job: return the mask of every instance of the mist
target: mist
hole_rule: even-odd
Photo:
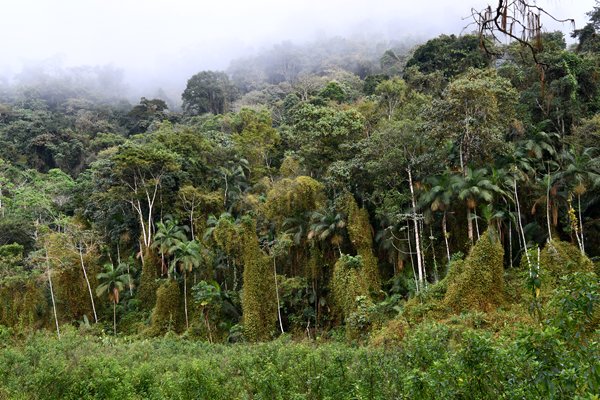
[[[472,31],[470,8],[481,9],[489,2],[477,0],[411,2],[383,0],[361,1],[356,0],[304,1],[261,0],[255,1],[224,0],[217,2],[201,2],[185,0],[150,0],[146,1],[122,0],[60,0],[49,2],[31,0],[5,1],[0,34],[4,39],[1,46],[0,83],[30,83],[48,77],[94,81],[98,91],[107,90],[114,96],[123,96],[133,100],[141,96],[152,97],[160,94],[177,103],[188,78],[199,71],[209,69],[226,70],[232,61],[267,51],[277,44],[289,42],[299,45],[339,37],[372,44],[375,49],[402,42],[413,45],[440,34],[458,34]],[[575,18],[578,28],[588,22],[585,13],[594,8],[595,0],[545,0],[537,3],[558,18]],[[569,40],[571,25],[553,23],[546,18],[545,30],[562,30]],[[111,84],[98,84],[103,79]]]

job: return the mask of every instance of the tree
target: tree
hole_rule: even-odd
[[[182,227],[178,225],[177,221],[169,217],[165,222],[157,222],[157,232],[154,237],[154,240],[151,247],[157,249],[161,255],[161,259],[163,270],[163,272],[166,272],[166,266],[169,265],[168,257],[172,255],[173,249],[176,249],[178,245],[186,241],[187,239],[185,232],[187,226]]]
[[[81,225],[74,223],[70,223],[70,220],[64,230],[69,231],[69,244],[73,246],[73,248],[79,255],[80,263],[86,284],[90,298],[90,300],[94,317],[94,322],[98,322],[97,314],[91,286],[84,260],[84,250],[87,255],[94,252],[95,248],[95,240],[93,231],[84,229]]]
[[[427,191],[424,192],[421,198],[421,203],[423,203],[433,212],[440,211],[443,213],[442,220],[442,231],[445,241],[448,264],[451,260],[450,255],[450,250],[448,242],[449,234],[447,230],[447,212],[452,203],[455,193],[453,189],[453,177],[451,171],[446,170],[442,174],[431,177],[427,180],[430,187]]]
[[[231,136],[238,152],[248,163],[250,174],[251,182],[257,182],[261,177],[272,174],[272,167],[274,152],[280,140],[279,133],[273,127],[273,122],[269,112],[265,108],[259,111],[243,108],[235,117],[239,120],[237,128],[238,132]]]
[[[593,10],[587,13],[590,18],[588,23],[581,29],[577,29],[572,33],[572,37],[578,39],[579,41],[577,48],[577,52],[597,52],[600,48],[600,39],[598,36],[598,31],[600,31],[600,8],[597,4],[593,9]]]
[[[187,294],[187,273],[192,271],[200,265],[201,256],[200,253],[200,246],[198,242],[194,240],[188,241],[187,240],[175,244],[170,250],[175,256],[171,264],[171,271],[175,273],[178,269],[182,273],[183,277],[183,282],[184,308],[186,325],[186,329],[189,329]]]
[[[591,148],[585,148],[578,152],[575,148],[562,151],[561,157],[563,164],[563,168],[558,174],[558,180],[562,182],[569,192],[569,196],[574,193],[577,197],[578,218],[573,215],[570,216],[572,230],[576,237],[582,254],[585,254],[584,226],[582,213],[581,196],[585,194],[590,188],[600,187],[600,157],[596,155],[597,149]],[[569,203],[569,212],[573,209]]]
[[[467,71],[470,68],[485,68],[489,63],[489,59],[484,52],[480,49],[478,36],[472,35],[464,35],[458,37],[454,35],[442,35],[438,37],[430,40],[417,48],[412,56],[407,62],[405,72],[411,72],[411,67],[417,67],[417,71],[427,75],[441,71],[446,79],[449,79]]]
[[[154,121],[161,121],[167,117],[168,107],[164,100],[158,99],[148,99],[142,97],[139,104],[137,105],[127,114],[129,133],[134,134],[145,132]]]
[[[460,169],[463,173],[470,164],[480,166],[489,161],[498,154],[503,152],[504,140],[504,134],[513,118],[515,112],[514,108],[517,100],[517,93],[508,80],[500,77],[492,70],[480,70],[470,69],[466,74],[450,83],[444,92],[443,99],[434,102],[431,109],[431,136],[439,143],[449,142],[453,143],[453,156],[457,156]]]
[[[495,194],[501,192],[501,189],[490,181],[486,169],[481,169],[473,170],[468,167],[464,175],[455,175],[453,187],[459,199],[466,202],[467,210],[468,237],[472,244],[474,243],[473,218],[472,213],[476,208],[479,201],[483,201],[489,204],[493,199]],[[477,234],[479,240],[479,228]]]
[[[378,84],[375,90],[375,94],[379,95],[380,99],[386,110],[388,120],[391,120],[395,111],[405,99],[407,90],[405,81],[398,77],[393,77],[392,79],[386,80]]]
[[[229,110],[229,106],[235,98],[235,90],[228,77],[224,72],[210,71],[202,71],[190,78],[182,95],[182,105],[184,112],[188,115],[198,115],[206,113],[219,114],[223,114]]]
[[[142,236],[142,244],[147,248],[151,247],[154,230],[154,211],[159,192],[165,176],[179,169],[175,154],[153,143],[136,144],[128,143],[120,148],[118,152],[112,157],[113,168],[111,172],[114,178],[110,191],[112,195],[130,204],[137,216]]]
[[[215,308],[221,301],[221,289],[218,283],[214,282],[207,282],[203,280],[192,287],[194,300],[202,309],[204,316],[205,324],[207,329],[209,341],[212,343],[212,337],[209,312],[210,312],[211,308]]]
[[[311,222],[307,237],[310,240],[315,240],[329,244],[336,248],[341,256],[341,245],[344,239],[346,224],[343,214],[334,212],[330,210],[323,211],[314,211],[311,215]]]
[[[548,66],[538,59],[537,55],[543,49],[541,37],[542,33],[542,27],[541,16],[543,15],[559,22],[569,22],[574,26],[575,21],[571,19],[558,20],[534,2],[532,3],[526,0],[498,0],[497,5],[493,7],[489,5],[481,11],[473,9],[471,14],[479,32],[479,40],[484,50],[489,54],[496,54],[492,47],[493,42],[500,42],[502,36],[517,42],[530,50],[536,64],[543,67]]]
[[[365,119],[356,109],[339,109],[327,106],[318,106],[308,103],[302,103],[293,109],[293,128],[288,137],[284,138],[288,140],[290,147],[296,150],[303,159],[306,169],[317,175],[322,173],[332,161],[343,159],[346,155],[341,146],[347,143],[353,143],[363,137],[365,128]]]
[[[116,306],[120,298],[120,293],[131,280],[125,269],[126,268],[125,264],[120,264],[116,267],[111,263],[104,264],[104,272],[98,274],[97,279],[102,283],[96,288],[96,293],[99,297],[106,294],[113,305],[113,330],[115,336],[116,334]]]

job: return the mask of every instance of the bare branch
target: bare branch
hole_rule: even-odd
[[[542,49],[541,35],[542,29],[541,16],[543,15],[557,22],[565,23],[570,22],[575,28],[575,21],[571,19],[561,19],[557,18],[538,5],[524,0],[498,0],[497,6],[493,9],[491,5],[482,10],[471,9],[472,22],[477,25],[480,37],[480,46],[490,55],[499,55],[489,47],[490,42],[499,42],[502,36],[519,43],[530,50],[535,63],[543,70],[549,65],[539,60],[538,54]]]

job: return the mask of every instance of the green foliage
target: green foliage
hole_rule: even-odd
[[[492,229],[488,229],[477,242],[465,260],[461,271],[449,277],[447,291],[443,302],[455,312],[470,310],[490,311],[504,303],[504,277],[503,260],[504,252],[496,232]]]
[[[348,96],[345,89],[343,85],[336,81],[331,81],[319,92],[319,96],[325,99],[336,101],[337,103],[341,103],[345,101]]]
[[[600,281],[594,272],[574,272],[562,276],[556,294],[550,301],[548,305],[550,316],[548,324],[557,327],[561,333],[570,345],[583,342],[591,336],[592,340],[600,327]]]
[[[273,123],[269,112],[265,109],[258,112],[244,107],[236,116],[239,121],[236,127],[237,133],[231,136],[234,143],[239,154],[248,161],[250,169],[250,178],[251,182],[256,182],[262,177],[272,174],[273,170],[272,166],[275,151],[280,139],[278,131],[272,127]]]
[[[196,74],[189,79],[185,90],[182,95],[184,113],[191,115],[198,115],[206,113],[221,114],[229,110],[230,105],[235,96],[235,90],[228,77],[224,72],[212,71],[203,71]]]
[[[293,111],[293,132],[287,139],[292,150],[296,150],[303,159],[306,170],[319,174],[323,173],[331,162],[344,157],[340,146],[345,143],[351,143],[361,138],[365,127],[365,119],[359,112],[352,108],[345,110],[341,110],[331,107],[314,105],[307,103],[300,103]]]
[[[16,243],[11,243],[13,244],[0,245],[0,279],[4,277],[16,274],[22,269],[24,247],[20,244]]]
[[[489,62],[488,58],[484,51],[480,48],[478,35],[464,35],[457,37],[454,35],[442,35],[433,39],[418,47],[406,65],[407,68],[415,66],[424,74],[434,73],[441,70],[446,78],[451,78],[464,72],[469,68],[484,68]]]
[[[21,342],[3,340],[0,349],[0,393],[9,398],[75,399],[84,398],[209,398],[213,399],[288,398],[356,399],[427,398],[470,399],[505,398],[535,399],[544,398],[592,398],[600,387],[597,365],[600,349],[596,343],[586,347],[569,347],[561,338],[556,328],[536,329],[522,329],[510,336],[499,336],[464,328],[454,328],[442,323],[429,322],[407,331],[400,321],[388,327],[404,337],[401,342],[389,341],[375,347],[325,343],[315,346],[310,343],[293,343],[287,338],[268,343],[253,345],[212,345],[170,337],[136,341],[113,338],[100,339],[83,336],[71,329],[65,329],[61,340],[42,334],[33,335]],[[7,330],[0,327],[3,339]]]

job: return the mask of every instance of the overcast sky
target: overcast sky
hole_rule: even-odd
[[[182,65],[191,71],[206,69],[225,69],[231,59],[284,40],[300,42],[324,36],[346,36],[376,33],[391,40],[403,36],[430,37],[443,33],[459,33],[469,21],[462,18],[470,14],[471,7],[483,8],[488,2],[480,0],[409,1],[399,0],[219,0],[212,1],[192,0],[0,0],[0,74],[15,73],[26,63],[53,58],[66,66],[111,64],[126,71],[126,76],[132,79],[158,77],[171,69],[181,70]],[[585,13],[593,8],[595,0],[539,0],[538,4],[558,16],[575,18],[579,28],[587,22]],[[564,25],[564,31],[569,32],[571,27]]]

